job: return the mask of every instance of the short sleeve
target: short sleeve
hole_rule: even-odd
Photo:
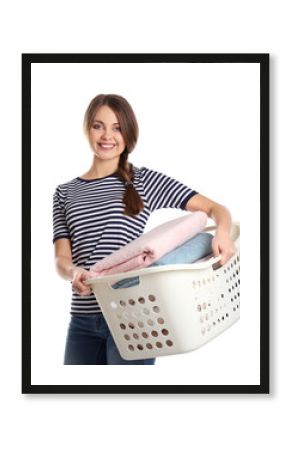
[[[64,205],[63,199],[63,195],[59,186],[58,185],[53,196],[53,244],[57,239],[64,238],[70,238],[69,230],[67,224]]]
[[[199,193],[179,181],[162,173],[143,167],[141,169],[144,192],[151,211],[163,208],[178,208],[184,210],[189,199]]]

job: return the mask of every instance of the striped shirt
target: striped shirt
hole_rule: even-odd
[[[162,208],[178,208],[184,210],[187,202],[197,192],[165,174],[143,167],[139,169],[134,167],[134,186],[143,200],[144,208],[137,216],[131,217],[124,215],[124,205],[122,200],[125,188],[124,183],[114,174],[102,178],[87,180],[78,177],[57,186],[53,198],[53,244],[57,239],[64,238],[70,239],[72,252],[72,261],[75,266],[80,266],[88,270],[93,264],[140,236],[143,232],[150,215],[154,210]],[[94,293],[86,296],[81,296],[72,288],[71,314],[91,314],[100,313],[101,311]]]

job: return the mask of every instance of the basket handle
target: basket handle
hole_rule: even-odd
[[[204,228],[202,232],[212,231],[216,230],[217,226],[215,225],[211,225],[213,226],[209,226],[205,228]]]
[[[210,258],[207,262],[208,265],[209,263],[212,267],[214,271],[215,270],[222,266],[219,263],[221,259],[221,255],[218,255],[218,256]]]

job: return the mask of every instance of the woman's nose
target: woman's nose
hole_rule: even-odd
[[[111,130],[109,129],[104,129],[102,135],[102,137],[104,137],[108,139],[111,138],[112,134]]]

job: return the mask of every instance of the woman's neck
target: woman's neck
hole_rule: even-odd
[[[118,161],[112,160],[105,161],[101,160],[96,160],[96,158],[94,158],[93,163],[91,167],[82,177],[83,178],[93,179],[98,178],[102,178],[110,175],[116,172],[118,168]]]

